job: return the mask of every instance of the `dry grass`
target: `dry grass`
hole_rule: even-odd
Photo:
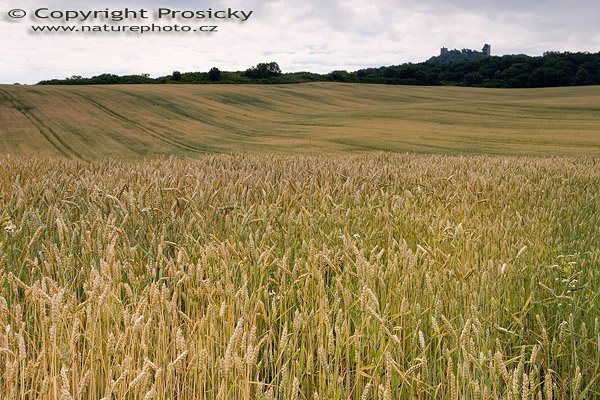
[[[164,85],[57,87],[0,86],[0,154],[80,158],[86,160],[112,158],[139,159],[173,155],[197,157],[203,153],[242,152],[321,154],[380,150],[398,152],[523,155],[600,155],[600,87],[510,90],[445,87],[418,87],[321,83],[280,86],[258,85]]]
[[[600,167],[598,159],[456,157],[363,155],[327,158],[291,156],[208,156],[195,161],[164,160],[143,163],[42,161],[0,158],[0,194],[2,226],[0,237],[0,398],[23,399],[199,399],[588,399],[600,397],[599,321],[600,253],[598,247]]]

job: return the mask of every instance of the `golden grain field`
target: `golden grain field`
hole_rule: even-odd
[[[382,151],[440,154],[555,155],[600,156],[600,86],[514,90],[449,87],[421,87],[359,84],[312,83],[288,85],[136,85],[80,86],[0,86],[0,155],[47,157],[65,157],[84,160],[157,158],[173,155],[195,158],[207,153],[330,154]]]
[[[514,399],[592,399],[600,397],[600,160],[596,158],[465,157],[414,155],[363,154],[329,156],[225,155],[203,156],[196,160],[167,159],[143,162],[42,160],[13,157],[0,157],[0,399]]]

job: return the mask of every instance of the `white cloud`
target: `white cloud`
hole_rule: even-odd
[[[186,0],[171,1],[166,4],[153,0],[149,2],[116,0],[79,2],[63,0],[41,3],[36,0],[21,0],[17,7],[30,11],[43,6],[53,9],[87,10],[124,7],[153,9],[160,7],[185,10],[218,9],[229,7],[255,11],[246,23],[221,22],[220,32],[211,35],[193,34],[146,34],[141,36],[132,34],[33,34],[27,29],[33,22],[27,18],[15,23],[6,17],[6,12],[17,4],[0,1],[0,82],[36,82],[43,79],[67,77],[74,74],[88,76],[106,72],[121,74],[148,73],[154,76],[169,74],[173,70],[189,71],[206,70],[213,66],[228,70],[241,70],[262,61],[277,61],[285,71],[309,70],[319,72],[422,61],[437,53],[440,46],[479,49],[485,43],[491,43],[494,54],[528,53],[539,54],[547,50],[600,51],[600,39],[596,27],[600,14],[600,6],[591,1],[575,0],[568,3],[562,1],[472,0],[453,1],[383,0],[338,0],[325,2],[317,0],[294,1],[290,0],[219,0],[199,3]]]

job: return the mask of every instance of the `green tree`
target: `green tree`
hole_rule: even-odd
[[[577,72],[575,75],[574,79],[574,83],[577,85],[590,85],[594,84],[594,81],[592,76],[588,71],[586,68],[581,67]]]
[[[338,70],[331,72],[329,75],[330,79],[337,82],[347,82],[349,77],[349,73],[347,71],[343,70]]]
[[[483,78],[479,73],[473,72],[474,73],[469,73],[465,75],[464,81],[465,85],[470,86],[475,86],[479,85],[483,82]]]
[[[174,71],[172,74],[172,79],[175,81],[181,81],[182,79],[182,75],[180,71]]]
[[[213,82],[216,82],[221,80],[221,71],[216,67],[214,67],[210,69],[208,73],[208,79]]]
[[[553,87],[557,86],[560,79],[560,72],[552,67],[545,67],[545,66],[535,70],[530,74],[529,79],[529,85],[532,87]]]
[[[272,62],[268,63],[259,63],[254,67],[250,68],[245,71],[245,75],[250,78],[257,79],[266,79],[274,77],[281,75],[282,72],[279,66],[276,62]]]

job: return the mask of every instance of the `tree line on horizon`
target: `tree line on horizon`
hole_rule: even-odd
[[[244,71],[222,71],[215,67],[207,72],[185,72],[175,71],[170,75],[152,78],[147,74],[121,76],[113,74],[103,74],[89,78],[74,76],[64,79],[43,80],[37,84],[42,85],[161,84],[204,84],[211,83],[234,84],[279,84],[317,82],[334,82],[409,85],[446,85],[499,88],[523,88],[596,85],[600,84],[600,53],[545,52],[543,56],[511,55],[470,58],[456,61],[441,60],[434,57],[426,62],[405,64],[362,69],[351,72],[339,70],[324,74],[305,72],[283,73],[276,62],[260,63]]]

